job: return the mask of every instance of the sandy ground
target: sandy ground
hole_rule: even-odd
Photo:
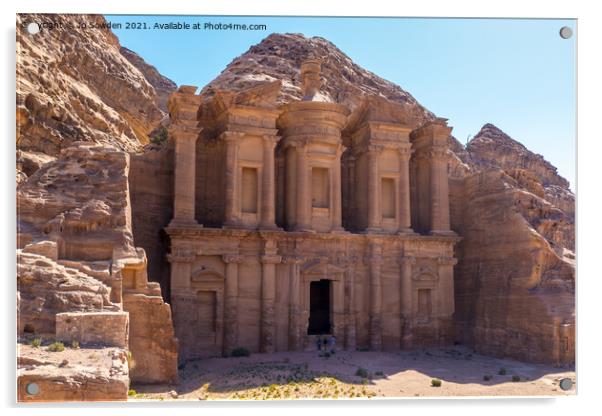
[[[424,349],[408,352],[356,352],[338,351],[328,357],[316,352],[260,354],[236,358],[214,358],[190,362],[180,371],[180,384],[155,386],[132,385],[137,394],[131,396],[129,400],[212,400],[329,399],[438,396],[559,396],[575,394],[575,386],[567,392],[559,388],[559,380],[569,377],[575,383],[575,369],[560,368],[481,356],[461,347]],[[433,378],[441,379],[441,387],[430,386]]]
[[[36,347],[21,342],[17,344],[17,351],[19,366],[34,365],[53,365],[60,368],[66,366],[73,367],[77,366],[95,368],[111,368],[113,359],[112,356],[123,351],[122,349],[110,347],[102,347],[72,348],[70,344],[65,344],[64,351],[49,351],[48,346],[50,342],[45,342],[42,346]]]

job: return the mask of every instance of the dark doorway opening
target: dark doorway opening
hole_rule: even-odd
[[[310,283],[310,310],[308,331],[308,335],[314,335],[331,334],[331,315],[330,311],[331,305],[330,299],[331,295],[331,284],[330,280],[321,280]]]

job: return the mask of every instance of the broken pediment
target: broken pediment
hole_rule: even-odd
[[[414,110],[408,105],[395,102],[383,97],[375,95],[368,95],[363,97],[361,103],[353,112],[350,116],[347,125],[344,130],[344,133],[351,135],[367,123],[378,123],[393,124],[413,129],[418,125],[417,116]]]

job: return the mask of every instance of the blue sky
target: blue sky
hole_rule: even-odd
[[[558,168],[560,174],[570,181],[571,189],[575,189],[576,35],[566,41],[559,36],[559,29],[566,25],[576,30],[575,20],[379,18],[324,18],[306,17],[126,16],[105,16],[110,22],[123,24],[123,29],[114,29],[122,45],[133,50],[179,85],[185,84],[203,86],[212,80],[235,58],[272,33],[301,33],[307,36],[321,36],[331,41],[359,65],[399,85],[413,95],[419,102],[439,116],[448,118],[455,137],[464,143],[487,122],[493,123],[531,150],[541,154]],[[152,28],[153,24],[169,22],[263,24],[267,25],[266,31],[200,30],[161,30]],[[125,22],[145,22],[150,29],[125,29]]]

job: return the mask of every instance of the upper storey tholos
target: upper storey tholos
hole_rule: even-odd
[[[195,226],[258,229],[282,229],[286,231],[451,234],[449,220],[447,141],[451,131],[444,119],[417,115],[415,105],[392,101],[380,95],[362,94],[353,108],[327,100],[321,92],[324,87],[320,60],[312,58],[302,62],[298,71],[302,99],[281,103],[282,80],[273,80],[256,84],[241,91],[214,89],[211,96],[195,95],[196,87],[182,86],[168,101],[172,121],[171,136],[175,142],[176,178],[173,226]]]

